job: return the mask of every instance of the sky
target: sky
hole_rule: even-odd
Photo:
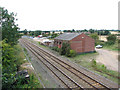
[[[93,29],[99,29],[97,30],[104,29],[118,29],[118,4],[119,0],[0,0],[0,5],[1,7],[5,7],[6,10],[7,8],[9,12],[13,12],[18,14],[17,15],[16,18],[19,20],[16,22],[19,26],[21,31],[22,30],[26,29],[29,30],[69,30],[76,29],[74,30]]]

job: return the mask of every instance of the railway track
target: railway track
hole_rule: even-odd
[[[108,89],[110,88],[101,83],[93,79],[87,75],[85,74],[73,67],[61,60],[47,52],[42,49],[36,45],[24,39],[22,39],[21,42],[24,43],[25,46],[40,60],[54,75],[68,88],[81,88],[79,89],[90,88],[98,89],[101,88]]]

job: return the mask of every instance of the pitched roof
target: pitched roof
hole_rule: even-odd
[[[55,39],[64,40],[71,40],[81,34],[82,33],[64,33],[62,34],[55,38]]]

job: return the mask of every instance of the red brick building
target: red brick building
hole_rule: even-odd
[[[88,36],[83,33],[65,33],[60,35],[54,39],[54,46],[58,46],[56,47],[61,48],[62,47],[62,43],[65,42],[69,43],[71,48],[72,49],[76,51],[78,53],[92,52],[95,51],[95,42],[93,38],[92,40],[92,38]]]

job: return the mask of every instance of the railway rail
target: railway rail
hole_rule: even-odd
[[[72,66],[71,66],[65,62],[56,57],[45,51],[36,45],[27,40],[23,39],[21,39],[21,43],[22,43],[37,57],[51,72],[68,88],[78,88],[82,89],[87,88],[92,88],[96,89],[103,88],[108,89],[110,88],[105,85],[95,80],[82,72],[78,70]]]

